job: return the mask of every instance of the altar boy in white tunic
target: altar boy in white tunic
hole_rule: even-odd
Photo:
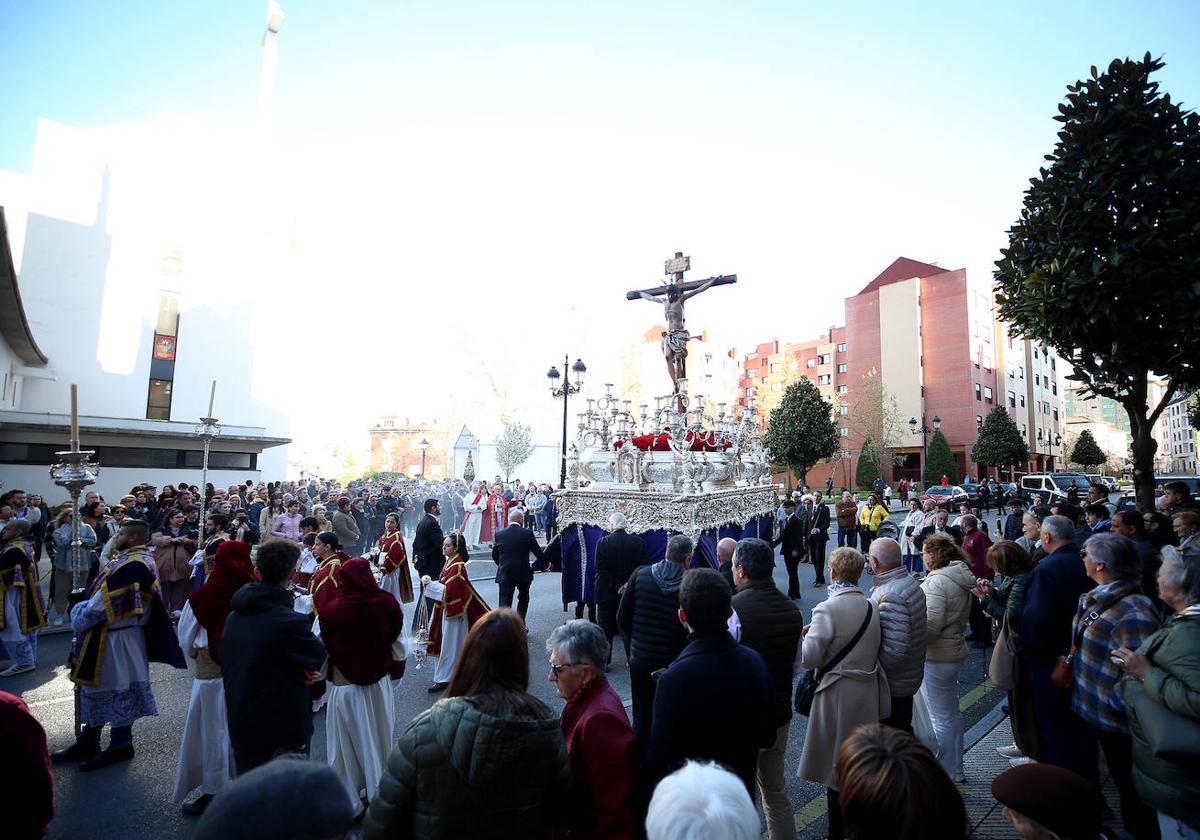
[[[158,715],[149,679],[149,661],[164,662],[181,669],[187,666],[159,593],[153,557],[147,546],[151,532],[144,520],[125,520],[122,524],[115,541],[116,557],[105,564],[85,594],[84,600],[72,609],[71,619],[74,636],[71,654],[71,678],[80,688],[81,733],[74,744],[51,755],[54,763],[81,760],[81,771],[92,771],[133,758],[132,725],[140,717]],[[100,752],[100,736],[106,723],[111,726],[110,747]]]
[[[180,616],[178,631],[181,647],[195,663],[195,673],[181,745],[173,800],[174,804],[182,804],[191,790],[199,787],[202,793],[196,800],[183,805],[182,812],[188,816],[199,816],[236,773],[229,736],[224,688],[220,666],[220,642],[233,597],[242,586],[257,579],[250,557],[251,546],[246,542],[227,540],[218,546],[212,571],[201,588],[190,594]]]
[[[343,562],[337,592],[322,608],[318,620],[320,634],[328,651],[327,678],[326,746],[329,763],[343,781],[350,802],[358,812],[364,809],[362,798],[373,799],[392,747],[392,734],[395,718],[392,680],[403,677],[405,653],[402,644],[396,644],[403,628],[403,614],[394,596],[378,587],[366,559],[354,558]]]

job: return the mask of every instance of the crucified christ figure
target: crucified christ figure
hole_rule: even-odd
[[[676,283],[668,284],[663,292],[641,290],[636,293],[641,299],[663,304],[666,323],[666,331],[662,333],[661,346],[673,387],[677,389],[677,382],[686,379],[687,344],[692,338],[685,327],[684,302],[711,287],[717,278],[710,278],[699,283],[695,288],[685,291]]]
[[[697,281],[683,282],[683,274],[690,268],[690,257],[684,257],[682,252],[676,252],[675,258],[666,262],[666,273],[672,276],[672,281],[661,287],[627,292],[626,297],[630,300],[642,299],[663,304],[667,330],[662,333],[661,346],[671,379],[672,389],[678,409],[683,411],[683,397],[681,391],[681,383],[686,380],[687,343],[692,338],[686,329],[684,317],[684,302],[714,286],[737,283],[737,275],[724,275]]]

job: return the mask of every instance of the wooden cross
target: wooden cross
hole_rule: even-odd
[[[683,282],[684,272],[690,270],[690,256],[684,256],[682,252],[676,252],[674,258],[667,260],[665,264],[665,274],[672,276],[672,280],[667,284],[653,289],[627,291],[627,300],[638,300],[641,296],[641,292],[653,295],[664,295],[673,288],[681,292],[691,291],[707,283],[710,287],[715,286],[732,284],[737,282],[737,274],[721,275],[703,280]]]

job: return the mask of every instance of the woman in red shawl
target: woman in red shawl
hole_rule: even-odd
[[[399,527],[399,517],[393,513],[386,516],[385,523],[385,530],[378,541],[380,556],[380,564],[383,574],[381,585],[383,590],[392,594],[399,603],[411,603],[414,599],[412,581],[403,537]]]
[[[468,552],[465,539],[461,533],[453,532],[443,541],[443,552],[446,562],[439,580],[445,587],[441,600],[434,603],[427,650],[429,655],[438,657],[438,663],[434,673],[434,684],[428,689],[430,693],[436,693],[448,687],[460,651],[471,628],[490,609],[470,582],[466,570]]]
[[[329,654],[326,722],[327,760],[347,788],[347,796],[356,810],[364,808],[358,793],[365,789],[368,801],[374,797],[390,751],[395,714],[391,679],[403,677],[405,653],[400,637],[403,627],[403,614],[394,596],[378,587],[366,559],[359,557],[343,562],[339,585],[333,598],[324,605],[319,616],[319,630]]]
[[[230,749],[225,699],[220,664],[219,642],[230,610],[231,599],[241,587],[257,578],[250,557],[250,544],[243,542],[226,540],[218,546],[212,571],[203,585],[189,595],[180,617],[177,629],[180,645],[187,656],[195,662],[195,673],[181,746],[173,802],[180,805],[192,789],[200,787],[203,795],[183,807],[183,813],[194,816],[202,813],[212,799],[234,775],[233,757]]]

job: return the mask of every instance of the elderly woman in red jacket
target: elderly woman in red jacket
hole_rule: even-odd
[[[572,801],[566,830],[557,833],[558,837],[583,838],[634,838],[637,833],[634,799],[638,749],[636,739],[621,701],[605,676],[605,664],[608,660],[609,645],[603,632],[596,624],[577,618],[556,628],[545,643],[550,656],[549,680],[555,684],[558,696],[566,701],[561,720],[573,777]]]

